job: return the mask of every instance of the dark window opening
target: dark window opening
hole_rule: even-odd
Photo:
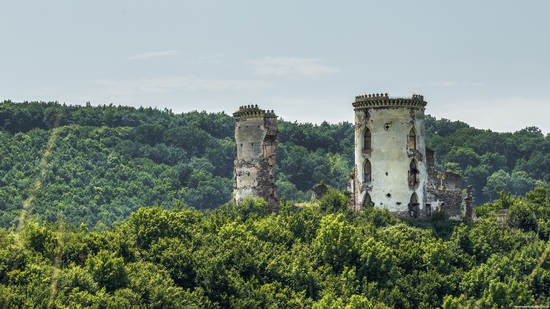
[[[416,140],[416,132],[414,128],[412,128],[410,132],[408,137],[409,145],[409,149],[412,150],[416,150],[416,145],[417,147]]]
[[[419,170],[418,172],[416,161],[413,159],[410,164],[408,179],[409,186],[414,186],[418,185],[419,181],[418,177],[419,175]]]
[[[365,130],[363,142],[363,150],[370,150],[372,146],[371,143],[371,133],[369,129],[367,127]]]
[[[363,208],[369,207],[373,207],[374,206],[374,202],[373,204],[370,194],[367,193],[364,197],[363,200]]]
[[[370,161],[367,159],[364,164],[364,182],[371,182],[372,178],[372,174],[371,165]]]
[[[432,210],[431,205],[432,204],[428,203],[426,205],[426,212],[427,216],[431,216]]]

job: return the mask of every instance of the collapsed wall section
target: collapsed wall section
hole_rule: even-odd
[[[428,181],[426,189],[427,202],[427,208],[429,209],[430,213],[434,211],[443,211],[448,213],[452,218],[457,219],[461,218],[462,209],[461,205],[462,197],[462,177],[458,174],[448,171],[440,173],[435,169],[435,162],[434,153],[431,149],[426,149],[427,159]]]

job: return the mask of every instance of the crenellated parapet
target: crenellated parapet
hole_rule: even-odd
[[[374,94],[369,94],[356,96],[353,105],[354,109],[371,108],[388,108],[403,107],[420,108],[424,108],[427,104],[422,95],[414,95],[410,98],[389,97],[387,93],[378,93]]]
[[[243,106],[240,106],[238,111],[232,114],[235,119],[248,118],[260,117],[263,118],[277,118],[277,117],[273,110],[264,110],[259,108],[258,105],[247,105]]]

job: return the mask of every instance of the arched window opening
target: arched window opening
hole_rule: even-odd
[[[362,206],[363,204],[363,208],[372,207],[374,206],[374,202],[373,204],[371,197],[369,193],[368,193],[364,196]]]
[[[372,145],[371,144],[371,133],[369,129],[367,128],[366,127],[363,139],[363,150],[370,150]]]
[[[413,194],[411,196],[410,201],[408,205],[409,211],[409,215],[414,218],[416,218],[418,217],[419,209],[418,197],[416,193],[414,191]]]
[[[410,164],[409,171],[408,180],[409,186],[414,186],[418,185],[419,181],[419,170],[418,172],[416,161],[413,159]]]
[[[370,161],[367,159],[364,164],[364,182],[371,182],[372,178],[372,170]]]
[[[409,143],[409,149],[412,150],[416,150],[416,145],[417,147],[416,140],[416,132],[415,128],[412,128],[409,133],[408,139]]]

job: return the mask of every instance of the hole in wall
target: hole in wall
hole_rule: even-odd
[[[390,198],[391,197],[391,193],[387,193],[386,196],[386,197]]]

